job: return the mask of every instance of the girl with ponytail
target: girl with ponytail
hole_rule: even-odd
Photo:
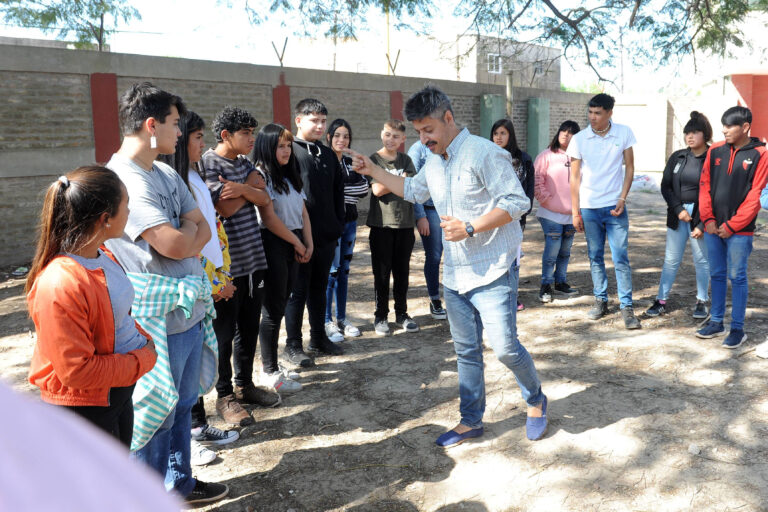
[[[100,248],[105,241],[122,235],[129,214],[127,190],[115,172],[103,167],[91,166],[79,168],[56,180],[47,190],[42,211],[38,245],[26,284],[28,308],[37,332],[37,339],[31,363],[29,381],[39,387],[43,401],[68,408],[119,439],[126,447],[130,446],[133,427],[132,391],[137,380],[155,365],[156,355],[151,339],[129,315],[134,294],[132,285],[120,266]]]
[[[692,312],[693,318],[702,320],[709,316],[707,305],[710,272],[705,248],[702,238],[704,228],[699,215],[699,183],[703,165],[712,137],[712,128],[707,118],[701,113],[693,111],[683,130],[687,147],[672,153],[664,170],[661,186],[661,192],[668,206],[667,217],[667,234],[665,255],[657,297],[652,306],[646,311],[646,315],[651,317],[660,316],[667,311],[667,300],[688,241],[690,241],[695,270],[697,287],[697,301]]]

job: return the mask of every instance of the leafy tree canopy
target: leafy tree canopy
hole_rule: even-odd
[[[614,65],[621,52],[633,61],[664,64],[698,52],[722,56],[747,44],[742,34],[742,24],[755,12],[768,11],[768,0],[583,0],[579,2],[571,0],[457,0],[453,16],[467,21],[467,32],[496,36],[518,42],[562,47],[566,59],[584,59],[601,81],[608,81],[601,73],[602,68]],[[329,36],[354,37],[359,28],[367,25],[370,8],[377,8],[402,19],[427,20],[436,12],[447,14],[443,3],[430,0],[246,0],[245,5],[253,23],[261,23],[272,13],[290,14],[292,31],[306,35],[322,32]],[[445,34],[448,39],[455,35]]]
[[[47,32],[57,32],[57,38],[66,39],[74,35],[78,47],[86,47],[96,44],[100,52],[106,43],[108,36],[113,33],[119,23],[126,23],[133,19],[141,19],[140,15],[128,0],[0,0],[0,13],[5,22],[23,27],[37,28]]]

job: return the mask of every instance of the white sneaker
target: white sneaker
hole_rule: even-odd
[[[191,440],[190,464],[194,466],[201,466],[206,465],[215,460],[217,456],[216,452],[202,445],[195,440]]]
[[[274,389],[280,393],[291,393],[300,391],[302,388],[302,384],[285,376],[280,370],[269,374],[265,374],[262,381],[264,384]]]
[[[334,343],[338,343],[343,341],[344,337],[335,322],[326,322],[325,327],[325,332],[330,341]]]
[[[759,357],[764,359],[768,359],[768,340],[767,340],[756,347],[755,354]]]
[[[278,365],[280,371],[283,375],[285,377],[292,380],[297,381],[300,379],[300,374],[297,372],[291,369],[286,368],[286,367],[281,364]]]
[[[347,337],[357,337],[361,336],[360,330],[355,326],[351,324],[346,320],[342,320],[337,323],[339,328],[343,329],[343,335]]]

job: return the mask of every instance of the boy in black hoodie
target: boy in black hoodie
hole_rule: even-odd
[[[732,288],[732,304],[730,332],[721,345],[725,348],[733,349],[741,345],[747,338],[743,328],[748,295],[747,272],[747,260],[751,252],[756,218],[760,208],[760,195],[768,177],[768,157],[764,143],[749,135],[752,121],[752,113],[748,108],[738,106],[727,109],[721,119],[725,140],[711,146],[704,161],[701,177],[699,196],[700,217],[705,229],[704,236],[707,248],[710,268],[712,301],[710,321],[695,333],[699,338],[710,338],[724,334],[725,330],[723,323],[726,302],[727,286],[726,277],[730,279]]]
[[[319,142],[324,134],[327,120],[327,108],[317,99],[303,99],[295,106],[297,132],[293,146],[293,152],[300,169],[306,195],[306,205],[312,228],[314,252],[309,262],[300,265],[299,272],[286,308],[285,317],[287,336],[285,354],[290,363],[309,368],[313,363],[303,350],[302,333],[303,311],[306,303],[310,325],[309,351],[339,356],[344,351],[328,339],[325,332],[326,291],[329,272],[334,256],[336,243],[342,232],[345,218],[343,178],[339,162],[332,150]]]

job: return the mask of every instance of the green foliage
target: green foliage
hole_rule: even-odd
[[[359,29],[370,23],[367,17],[371,8],[378,9],[383,13],[390,12],[396,16],[430,17],[430,10],[433,6],[431,0],[254,0],[245,0],[245,9],[253,24],[263,23],[270,14],[279,12],[296,14],[291,19],[291,29],[296,33],[308,36],[316,36],[320,33],[328,37],[336,37],[342,39],[355,39]]]
[[[133,19],[141,19],[137,10],[126,0],[0,0],[0,14],[5,22],[23,27],[37,28],[47,32],[56,32],[59,39],[66,39],[74,35],[77,47],[87,47],[97,45],[100,52],[106,43],[108,36],[114,32],[118,23],[126,23]]]
[[[457,0],[454,16],[467,21],[467,32],[491,35],[517,42],[562,47],[565,58],[584,59],[601,82],[609,80],[601,75],[601,70],[615,67],[620,55],[637,64],[663,65],[698,51],[721,56],[746,44],[740,26],[756,11],[768,11],[768,0],[582,0],[578,2],[558,0],[559,7],[551,0]],[[430,18],[432,9],[446,10],[444,5],[427,0],[245,0],[252,21],[257,24],[276,12],[293,14],[290,27],[294,32],[312,35],[323,33],[328,36],[354,38],[359,28],[366,26],[370,20],[364,18],[372,7],[399,17],[408,16],[417,23]],[[448,39],[455,34],[443,34]]]

